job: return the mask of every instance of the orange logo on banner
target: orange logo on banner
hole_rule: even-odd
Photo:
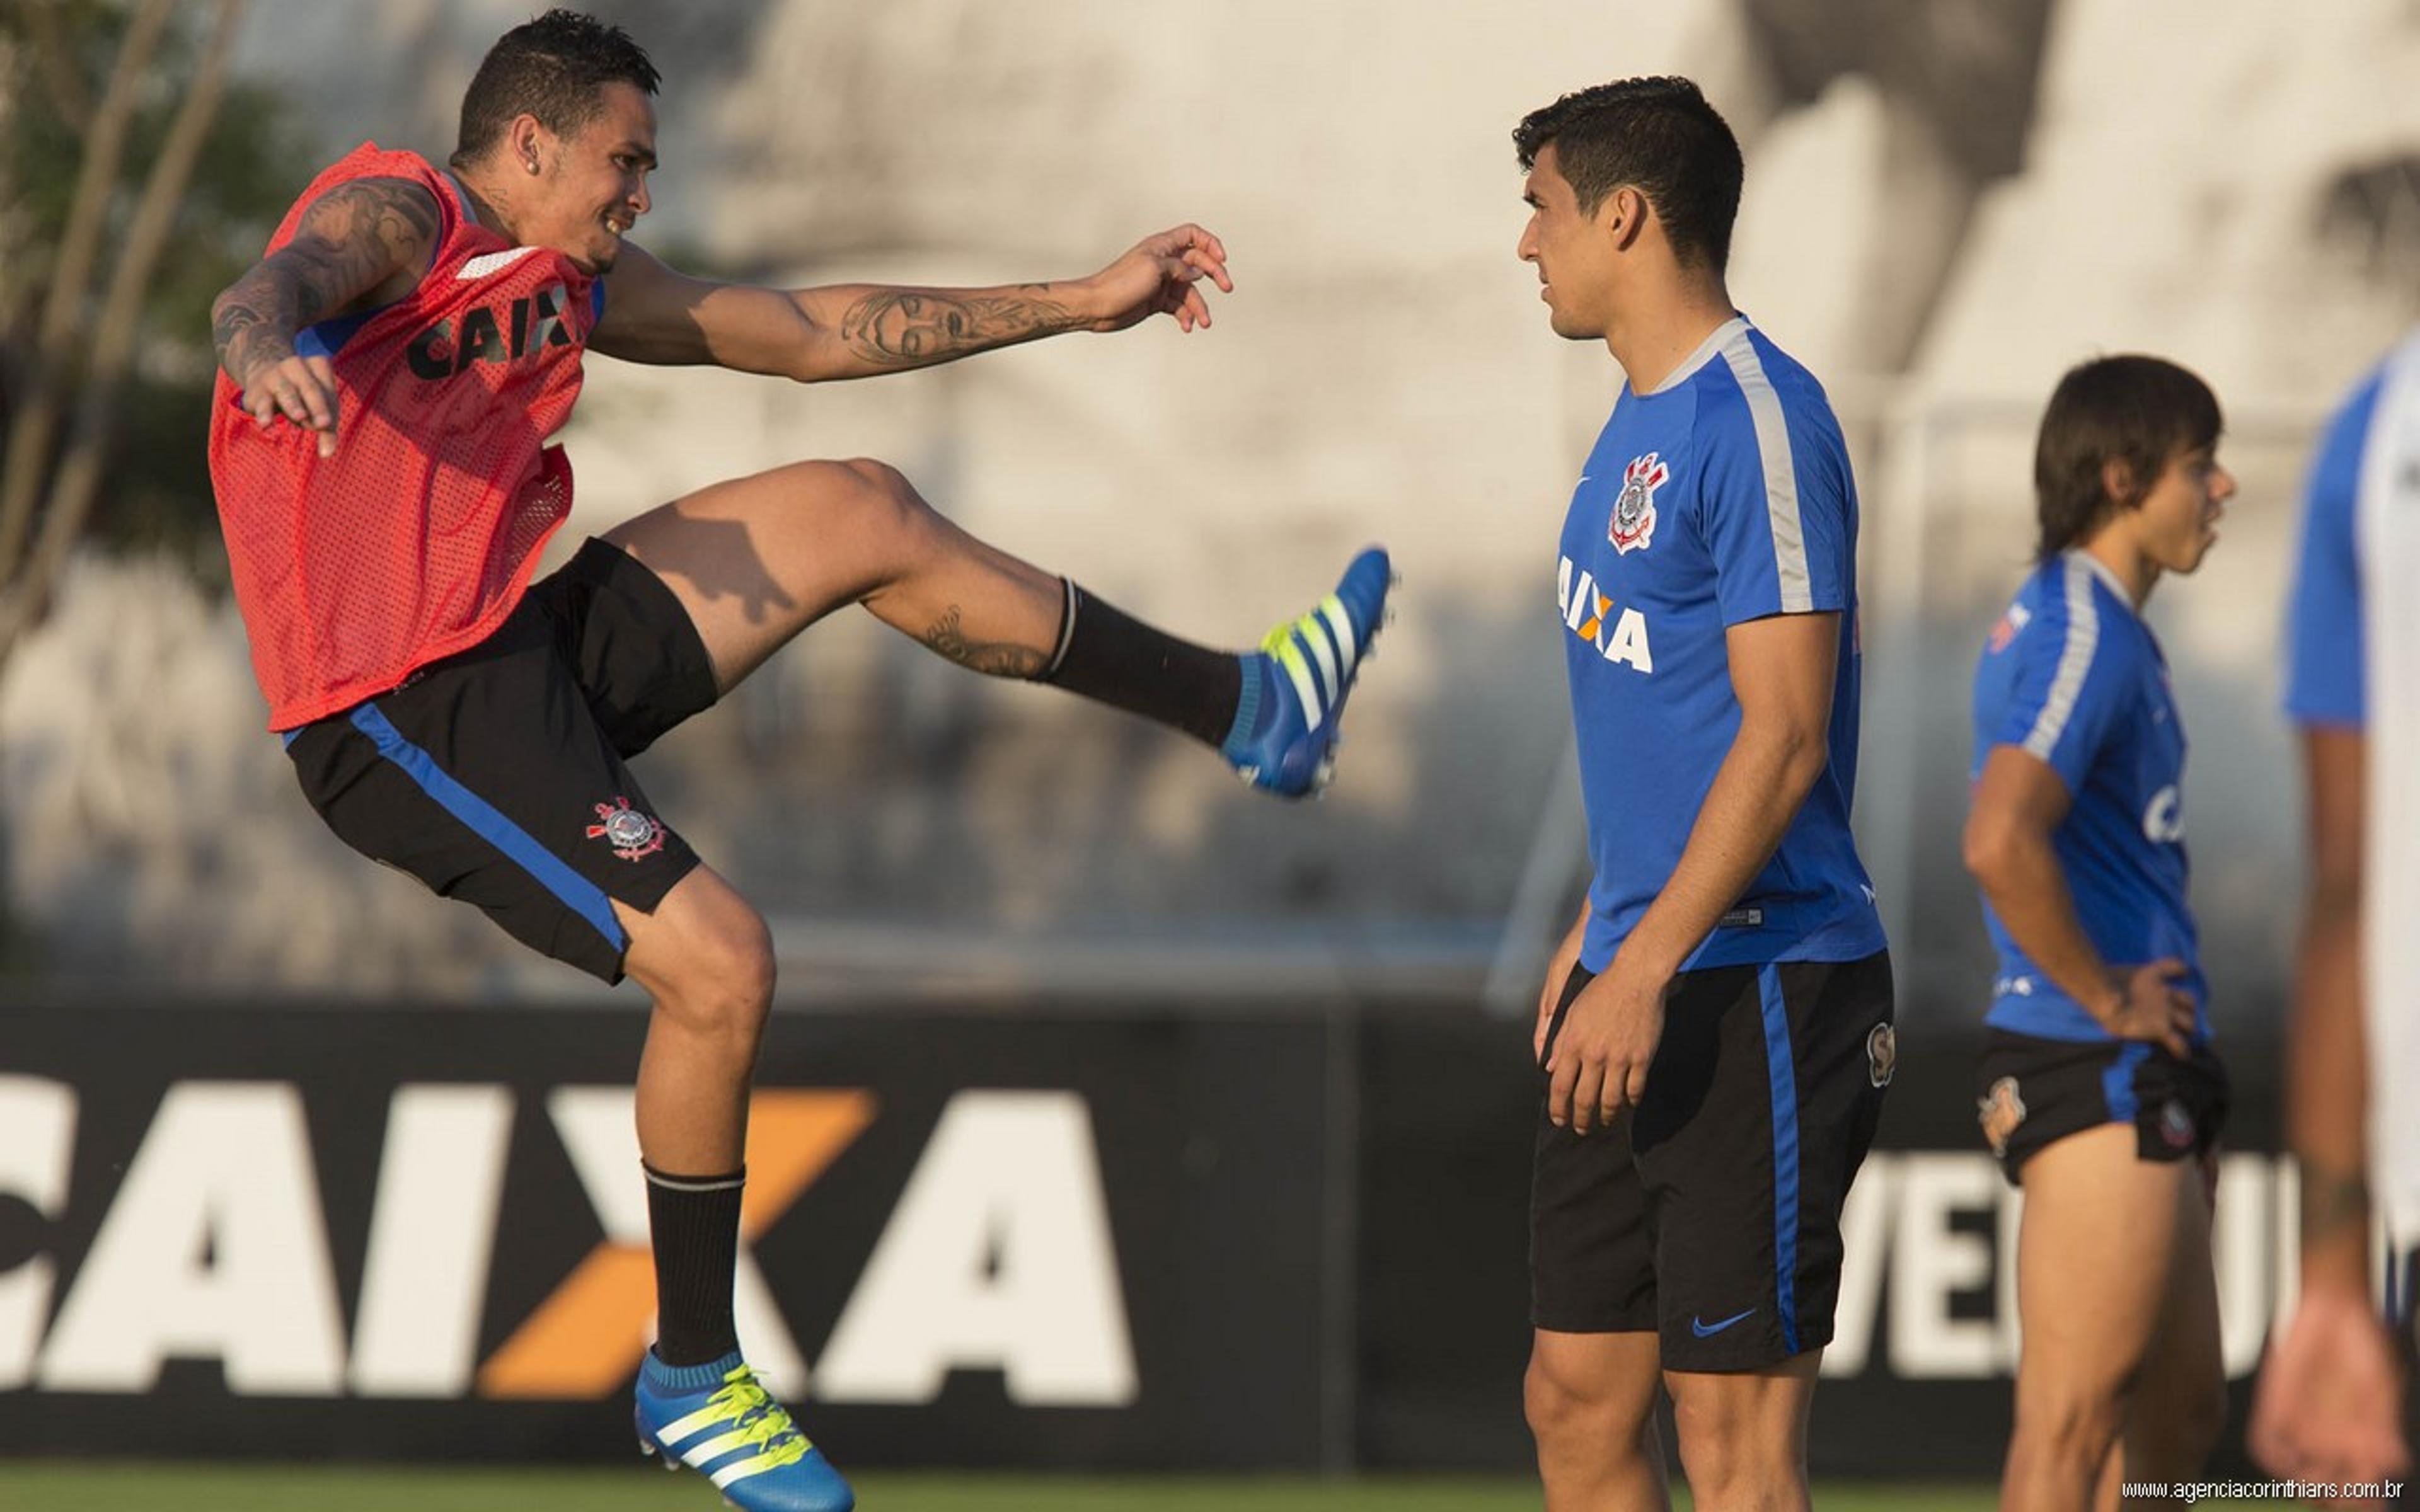
[[[481,1367],[476,1387],[481,1396],[555,1399],[601,1397],[628,1381],[644,1350],[645,1324],[655,1305],[653,1265],[648,1247],[606,1240],[587,1257]],[[739,1224],[743,1245],[768,1228],[872,1120],[875,1100],[870,1091],[758,1090],[752,1095],[745,1157],[748,1174]]]

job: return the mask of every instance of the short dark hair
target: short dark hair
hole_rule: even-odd
[[[2212,390],[2193,372],[2163,359],[2143,355],[2118,355],[2086,362],[2065,373],[2050,398],[2039,432],[2034,468],[2039,526],[2037,560],[2046,561],[2086,538],[2116,514],[2139,506],[2172,459],[2182,452],[2215,446],[2224,425],[2220,407]],[[2111,461],[2123,463],[2131,478],[2129,497],[2113,496],[2103,476]]]
[[[601,112],[600,89],[610,82],[628,83],[652,97],[662,81],[645,52],[622,28],[577,11],[556,8],[505,33],[489,51],[464,94],[453,166],[463,167],[487,153],[516,116],[527,113],[558,136],[573,135]]]
[[[1624,79],[1570,93],[1525,116],[1512,132],[1520,166],[1528,172],[1547,144],[1556,145],[1559,171],[1574,188],[1581,213],[1592,216],[1608,194],[1624,184],[1637,187],[1655,209],[1676,255],[1684,266],[1707,265],[1719,274],[1726,267],[1744,179],[1744,162],[1735,135],[1691,80],[1666,76]]]

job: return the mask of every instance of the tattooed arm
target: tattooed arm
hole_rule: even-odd
[[[1145,239],[1096,274],[1079,280],[981,289],[935,289],[853,285],[784,291],[714,283],[679,274],[635,246],[626,244],[610,280],[604,317],[590,341],[593,349],[626,360],[665,365],[706,363],[810,381],[860,378],[934,364],[1067,331],[1121,331],[1156,314],[1169,314],[1187,332],[1211,323],[1197,280],[1207,277],[1221,290],[1232,290],[1222,244],[1199,226],[1186,225]]]
[[[299,357],[293,345],[296,332],[327,316],[381,304],[402,296],[424,276],[433,256],[440,220],[438,205],[425,189],[408,179],[371,177],[340,183],[306,207],[290,242],[246,271],[213,301],[213,334],[221,366],[242,393],[242,406],[264,430],[280,418],[318,433],[319,455],[332,455],[335,447],[336,385],[326,357]]]

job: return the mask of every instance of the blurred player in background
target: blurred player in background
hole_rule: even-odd
[[[1531,1225],[1534,1340],[1526,1397],[1550,1512],[1666,1505],[1666,1475],[1652,1418],[1660,1381],[1673,1398],[1681,1454],[1699,1506],[1805,1506],[1807,1423],[1823,1347],[1830,1340],[1841,1263],[1839,1211],[1872,1134],[1894,1063],[1892,978],[1874,900],[1849,830],[1858,718],[1854,491],[1842,436],[1820,385],[1732,307],[1723,275],[1742,185],[1742,154],[1727,125],[1688,80],[1632,79],[1580,91],[1529,115],[1513,133],[1532,213],[1517,252],[1535,266],[1557,334],[1606,344],[1626,378],[1575,491],[1561,531],[1557,592],[1585,794],[1593,881],[1542,988],[1533,1046],[1545,1080],[1535,1141]]]
[[[2140,610],[2162,576],[2198,568],[2235,482],[2215,459],[2222,420],[2216,398],[2195,374],[2156,358],[2119,355],[2070,371],[2052,394],[2036,445],[2037,565],[1991,635],[1975,676],[1975,765],[1963,855],[1980,887],[1999,965],[1978,1078],[1982,1129],[2009,1180],[2025,1188],[2016,1265],[2023,1347],[2001,1505],[2042,1509],[2118,1505],[2119,1479],[2192,1478],[2224,1425],[2226,1403],[2211,1231],[2215,1148],[2226,1107],[2226,1077],[2209,1044],[2207,995],[2188,899],[2181,785],[2186,746],[2163,653]]]
[[[211,471],[256,672],[310,802],[348,843],[487,912],[520,941],[610,981],[635,977],[655,1005],[636,1085],[659,1299],[659,1336],[639,1375],[641,1444],[702,1471],[743,1508],[844,1508],[850,1492],[740,1359],[732,1304],[749,1084],[773,987],[773,952],[761,917],[658,816],[625,762],[724,693],[807,625],[851,602],[973,671],[1055,684],[1196,735],[1258,787],[1297,796],[1324,780],[1335,729],[1390,585],[1385,554],[1365,552],[1317,608],[1240,656],[1179,641],[963,533],[880,462],[808,462],[712,486],[624,523],[532,586],[536,553],[570,508],[571,470],[550,439],[570,416],[586,351],[656,364],[707,364],[811,382],[900,372],[1064,331],[1119,331],[1163,313],[1187,332],[1210,323],[1199,280],[1230,288],[1221,243],[1190,224],[1151,238],[1087,279],[974,291],[850,286],[785,291],[721,285],[680,275],[624,239],[649,207],[658,70],[621,30],[558,9],[504,36],[469,85],[450,174],[411,154],[365,145],[315,179],[278,229],[265,258],[219,297],[213,316],[223,368],[211,425]]]
[[[2310,853],[2286,1078],[2286,1132],[2301,1170],[2301,1293],[2291,1319],[2273,1343],[2256,1395],[2250,1442],[2257,1458],[2279,1475],[2345,1484],[2409,1475],[2411,1425],[2398,1426],[2397,1335],[2410,1365],[2420,1271],[2420,1121],[2408,1100],[2420,1086],[2420,332],[2414,332],[2358,387],[2330,426],[2311,473],[2290,609],[2287,713],[2301,730]],[[2373,1209],[2386,1220],[2389,1324],[2382,1326],[2372,1301],[2370,1254]]]

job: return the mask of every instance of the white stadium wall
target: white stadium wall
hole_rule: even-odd
[[[796,279],[1015,280],[1085,271],[1149,228],[1197,218],[1227,238],[1238,284],[1208,332],[1078,336],[882,382],[816,388],[598,362],[569,435],[581,505],[564,543],[711,479],[806,455],[883,455],[965,524],[1191,635],[1237,642],[1309,601],[1363,540],[1387,540],[1410,584],[1400,620],[1357,701],[1339,788],[1317,811],[1256,804],[1188,744],[1029,689],[976,684],[856,615],[842,615],[648,760],[643,776],[683,832],[784,921],[799,980],[831,964],[818,924],[1016,942],[1188,932],[1316,959],[1346,978],[1419,941],[1429,980],[1475,990],[1526,872],[1567,887],[1577,850],[1558,764],[1570,740],[1551,635],[1551,531],[1617,376],[1598,350],[1556,342],[1512,248],[1523,222],[1509,127],[1557,91],[1626,72],[1692,71],[1742,128],[1750,173],[1732,274],[1740,303],[1827,380],[1853,439],[1864,494],[1869,705],[1861,824],[1916,1013],[1962,1013],[1978,990],[1976,922],[1947,835],[1962,792],[1966,660],[2025,551],[2025,455],[2036,407],[2061,367],[2096,351],[2149,348],[2198,366],[2226,401],[2245,489],[2205,578],[2164,588],[2156,607],[2195,744],[2187,817],[2224,1016],[2274,1003],[2296,821],[2274,702],[2274,627],[2295,484],[2318,417],[2416,307],[2406,277],[2420,222],[2391,166],[2420,150],[2420,23],[2393,0],[2291,10],[2255,0],[2072,0],[2034,8],[1742,0],[1608,4],[1245,0],[1210,17],[1169,0],[1009,6],[985,0],[621,7],[668,68],[655,245],[722,269]],[[0,779],[21,815],[0,850],[11,913],[62,976],[499,995],[583,990],[319,835],[261,726],[230,617],[145,568],[93,568],[73,579],[51,625],[0,672]],[[443,152],[459,87],[485,41],[527,10],[504,0],[429,0],[378,8],[372,46],[311,0],[261,0],[246,24],[245,66],[288,84],[331,152],[364,135]],[[1927,62],[1981,72],[2004,162],[1922,83]],[[987,956],[994,984],[1036,980]]]

